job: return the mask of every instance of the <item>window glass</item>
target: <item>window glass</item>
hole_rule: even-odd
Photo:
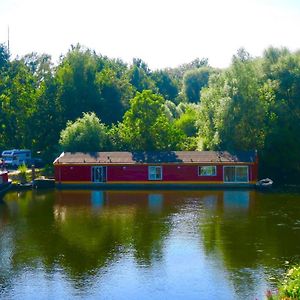
[[[248,166],[227,166],[225,167],[224,168],[224,182],[248,182]]]
[[[216,176],[216,166],[201,166],[200,168],[199,166],[199,171],[198,175],[201,176]]]
[[[247,182],[248,180],[248,167],[246,166],[242,166],[240,167],[236,167],[236,181],[239,182]]]
[[[149,180],[161,180],[162,178],[162,167],[160,166],[149,166],[148,169],[148,176]]]
[[[231,166],[229,167],[224,167],[224,182],[234,182],[235,180],[235,167],[231,167]]]

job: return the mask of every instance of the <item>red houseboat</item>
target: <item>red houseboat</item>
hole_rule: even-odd
[[[149,188],[150,187],[216,187],[220,186],[225,187],[254,187],[257,181],[258,171],[258,159],[255,151],[249,152],[230,153],[226,151],[170,151],[166,152],[118,152],[72,153],[69,152],[63,153],[54,161],[56,187],[70,186],[74,186],[104,187],[113,188],[118,187],[122,188],[135,187]]]
[[[7,191],[8,191],[11,186],[11,180],[8,179],[8,172],[5,170],[1,170],[0,173],[0,200],[4,195]]]

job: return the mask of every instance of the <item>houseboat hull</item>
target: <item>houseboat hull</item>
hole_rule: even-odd
[[[9,182],[2,183],[0,186],[0,200],[5,194],[11,187],[12,186],[11,181],[7,181]]]
[[[71,182],[66,182],[62,183],[56,182],[55,184],[56,188],[63,189],[97,189],[104,190],[117,189],[121,190],[132,189],[146,190],[157,189],[208,189],[206,188],[215,189],[221,189],[244,188],[256,188],[256,182],[242,183],[209,183],[205,182],[201,183],[183,182],[163,182],[147,183],[143,182],[135,183],[131,182],[113,183],[93,183]]]

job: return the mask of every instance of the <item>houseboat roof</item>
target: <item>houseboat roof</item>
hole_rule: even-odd
[[[256,161],[256,152],[252,151],[231,153],[227,151],[167,151],[163,152],[95,152],[91,153],[73,152],[63,152],[54,162],[54,164],[146,164],[179,163],[184,163],[188,164],[195,163],[251,163]]]

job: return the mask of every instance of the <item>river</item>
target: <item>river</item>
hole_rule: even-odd
[[[265,299],[265,294],[268,289],[275,290],[276,282],[288,267],[300,261],[300,193],[274,192],[260,192],[252,190],[172,191],[130,191],[53,190],[39,191],[9,192],[0,203],[0,299],[198,299]]]

